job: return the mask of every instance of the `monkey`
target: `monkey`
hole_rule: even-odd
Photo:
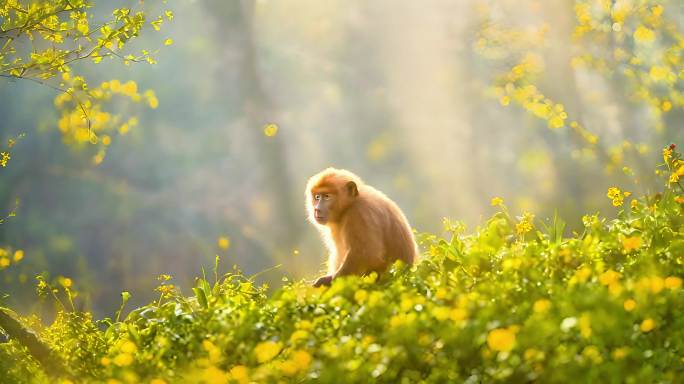
[[[418,249],[413,233],[407,219],[397,204],[380,191],[364,183],[361,178],[349,171],[330,167],[314,175],[308,180],[305,193],[308,219],[319,231],[329,253],[327,274],[318,278],[312,286],[330,285],[336,277],[348,275],[363,275],[373,272],[381,273],[398,259],[410,265],[416,261]]]

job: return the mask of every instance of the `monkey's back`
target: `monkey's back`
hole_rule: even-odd
[[[374,227],[382,231],[377,235],[382,236],[382,241],[385,251],[384,259],[390,264],[397,260],[401,260],[408,264],[413,264],[417,257],[417,246],[411,228],[407,219],[396,203],[380,191],[368,185],[363,185],[358,192],[361,198],[360,204],[367,200],[359,209],[366,209],[379,210],[369,215],[371,219],[379,220],[381,222],[369,223]]]

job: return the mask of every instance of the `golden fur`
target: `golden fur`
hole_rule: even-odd
[[[397,259],[411,265],[417,259],[417,248],[413,234],[406,217],[397,205],[383,193],[365,183],[353,173],[342,169],[328,168],[308,179],[306,190],[306,204],[309,220],[318,228],[329,251],[328,275],[321,277],[314,285],[329,284],[334,277],[352,274],[361,275],[374,271],[382,272]]]

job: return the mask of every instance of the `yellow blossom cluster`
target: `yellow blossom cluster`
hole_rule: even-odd
[[[618,296],[622,291],[622,285],[620,284],[620,280],[622,276],[619,272],[609,269],[599,275],[599,283],[603,285],[608,286],[609,292],[614,296]]]
[[[66,143],[79,148],[88,143],[98,144],[98,150],[92,159],[95,164],[101,163],[104,159],[106,148],[112,143],[112,134],[117,131],[122,136],[138,123],[137,118],[132,117],[124,121],[121,115],[104,111],[104,107],[116,94],[137,103],[144,100],[149,108],[157,108],[159,102],[153,90],[148,90],[139,94],[137,82],[129,81],[123,83],[118,80],[107,81],[92,89],[81,76],[71,76],[69,72],[63,72],[62,77],[65,92],[55,97],[54,104],[61,113],[58,123],[58,127]]]
[[[307,351],[299,350],[292,353],[289,359],[282,361],[280,361],[276,364],[282,374],[286,376],[294,376],[303,371],[307,370],[312,360],[311,355]]]
[[[266,341],[267,342],[262,342],[256,345],[254,352],[258,362],[260,363],[264,363],[271,360],[279,354],[282,349],[282,344],[278,342]]]
[[[633,250],[639,249],[641,247],[642,243],[641,237],[637,236],[630,236],[632,237],[627,237],[622,240],[622,242],[623,248],[625,252],[629,252]]]
[[[534,227],[533,222],[534,218],[534,214],[528,212],[524,212],[522,216],[519,218],[519,222],[516,225],[516,233],[521,236],[531,231]]]
[[[684,94],[679,85],[684,78],[684,74],[681,70],[684,50],[684,38],[677,23],[664,16],[665,7],[657,1],[636,2],[632,1],[607,1],[579,0],[574,3],[577,22],[574,35],[576,40],[584,39],[583,43],[599,47],[597,42],[612,41],[613,50],[597,49],[579,55],[573,59],[573,65],[584,63],[586,67],[608,76],[619,75],[624,79],[632,98],[643,102],[648,105],[654,118],[654,127],[661,132],[664,128],[663,115],[676,108],[684,108]]]
[[[10,156],[9,152],[0,152],[0,166],[2,167],[6,167],[7,164],[11,157]]]
[[[170,275],[166,274],[162,274],[157,277],[157,279],[162,282],[161,283],[156,289],[155,287],[155,291],[160,292],[161,296],[164,297],[168,297],[172,295],[174,291],[175,287],[173,284],[167,284],[167,282],[173,278]]]
[[[24,251],[21,249],[14,250],[14,252],[10,251],[12,249],[0,247],[0,271],[8,267],[12,264],[16,264],[24,258]]]
[[[622,206],[624,202],[624,198],[630,196],[631,192],[626,191],[622,192],[619,188],[615,187],[610,187],[607,192],[606,196],[610,199],[612,200],[612,205],[616,207]]]
[[[507,82],[505,86],[496,88],[496,92],[500,95],[500,103],[505,106],[510,104],[512,100],[537,117],[547,121],[548,127],[554,129],[563,127],[567,124],[565,122],[568,117],[562,104],[555,103],[538,90],[537,86],[530,84],[524,85],[520,85],[513,82]],[[511,72],[510,78],[522,76],[520,67],[516,66]]]
[[[545,299],[542,299],[535,301],[533,305],[533,311],[536,313],[546,313],[551,307],[551,303],[549,300]]]
[[[491,199],[490,205],[493,206],[499,206],[503,205],[504,201],[502,198],[499,197],[495,197]]]
[[[504,328],[499,328],[492,330],[488,333],[486,341],[489,348],[494,351],[506,352],[510,351],[514,348],[516,340],[516,334],[518,330],[518,326],[512,326]]]
[[[132,364],[135,360],[134,356],[138,349],[135,343],[130,340],[126,339],[122,339],[117,342],[112,348],[111,354],[114,354],[114,356],[111,360],[109,357],[103,357],[99,362],[104,366],[108,366],[113,363],[116,367],[126,367]]]
[[[573,285],[581,283],[584,283],[591,277],[592,273],[592,269],[586,266],[582,266],[582,267],[575,271],[575,272],[568,282],[569,285]]]

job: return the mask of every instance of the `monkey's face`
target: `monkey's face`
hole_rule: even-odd
[[[313,217],[318,224],[325,225],[329,222],[334,222],[336,214],[337,197],[336,194],[329,191],[312,191]]]
[[[350,181],[338,189],[321,187],[315,188],[311,190],[311,199],[313,219],[320,225],[325,225],[329,223],[334,223],[338,222],[348,206],[352,203],[355,197],[358,196],[358,190],[356,184]]]

